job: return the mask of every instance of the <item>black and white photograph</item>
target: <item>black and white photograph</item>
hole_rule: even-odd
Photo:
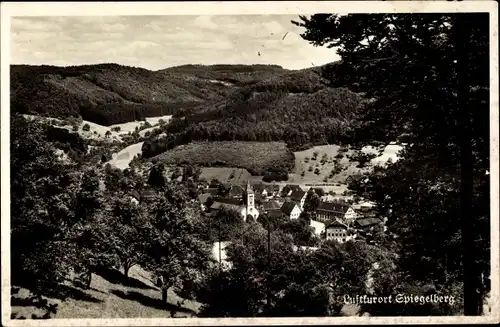
[[[255,2],[118,3],[2,4],[2,108],[1,112],[2,208],[2,323],[7,326],[216,325],[381,323],[434,322],[499,322],[499,274],[498,27],[498,4],[493,1],[391,1]]]

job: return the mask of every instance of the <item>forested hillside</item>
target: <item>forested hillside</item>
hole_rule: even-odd
[[[13,112],[27,114],[39,114],[60,118],[80,115],[86,120],[104,125],[108,125],[137,120],[149,116],[157,116],[173,114],[182,109],[221,100],[238,86],[224,81],[238,82],[240,84],[251,83],[268,76],[285,72],[280,66],[236,66],[234,73],[231,66],[183,66],[160,71],[150,71],[146,69],[109,64],[90,65],[66,67],[15,65],[11,66],[11,104]]]
[[[345,88],[332,88],[325,86],[324,80],[313,70],[304,70],[291,72],[281,76],[269,78],[243,87],[232,93],[222,100],[212,105],[193,108],[188,114],[182,117],[175,117],[165,129],[170,134],[163,138],[150,140],[144,144],[143,153],[145,157],[151,157],[178,145],[200,140],[219,141],[286,141],[291,149],[305,148],[313,144],[323,144],[329,142],[337,142],[351,134],[352,127],[356,122],[357,111],[362,107],[361,97]]]

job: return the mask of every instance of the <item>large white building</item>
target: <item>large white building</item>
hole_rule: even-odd
[[[334,240],[340,243],[343,243],[355,238],[357,234],[351,232],[348,227],[348,226],[338,221],[333,221],[333,222],[327,225],[325,229],[326,239],[329,240]]]

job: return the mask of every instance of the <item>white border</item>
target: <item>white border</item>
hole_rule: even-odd
[[[434,1],[349,1],[293,2],[261,1],[259,2],[150,2],[100,3],[96,2],[78,3],[39,2],[35,3],[1,3],[1,173],[1,208],[2,308],[2,325],[15,326],[114,326],[200,325],[261,325],[358,324],[407,324],[496,323],[500,322],[499,305],[499,247],[494,245],[499,244],[499,161],[498,62],[498,4],[494,1],[472,1],[456,2]],[[209,14],[213,15],[264,14],[311,14],[319,12],[351,13],[384,12],[388,13],[407,12],[490,12],[491,113],[490,118],[491,162],[490,166],[491,184],[491,283],[492,315],[477,317],[336,317],[314,318],[192,318],[110,319],[61,319],[39,320],[10,320],[10,202],[9,129],[10,99],[9,95],[10,35],[10,16],[87,16],[148,15],[196,15]]]

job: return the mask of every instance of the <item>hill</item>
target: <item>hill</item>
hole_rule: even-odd
[[[277,76],[272,76],[257,82],[240,87],[221,100],[209,105],[197,106],[184,111],[182,117],[175,116],[163,130],[169,134],[164,137],[151,139],[145,142],[143,148],[143,157],[152,157],[171,149],[178,145],[196,141],[257,141],[261,142],[278,141],[285,141],[290,148],[294,150],[307,148],[315,144],[335,143],[344,138],[349,136],[359,111],[363,104],[360,95],[343,88],[330,88],[318,74],[311,69],[293,71]]]
[[[11,110],[16,113],[44,115],[59,118],[82,116],[85,120],[107,126],[141,119],[144,117],[170,115],[183,109],[219,101],[241,85],[254,82],[268,76],[285,72],[280,66],[267,66],[263,65],[249,66],[183,66],[157,71],[152,71],[141,68],[123,66],[115,64],[100,64],[67,67],[45,66],[11,65]]]

